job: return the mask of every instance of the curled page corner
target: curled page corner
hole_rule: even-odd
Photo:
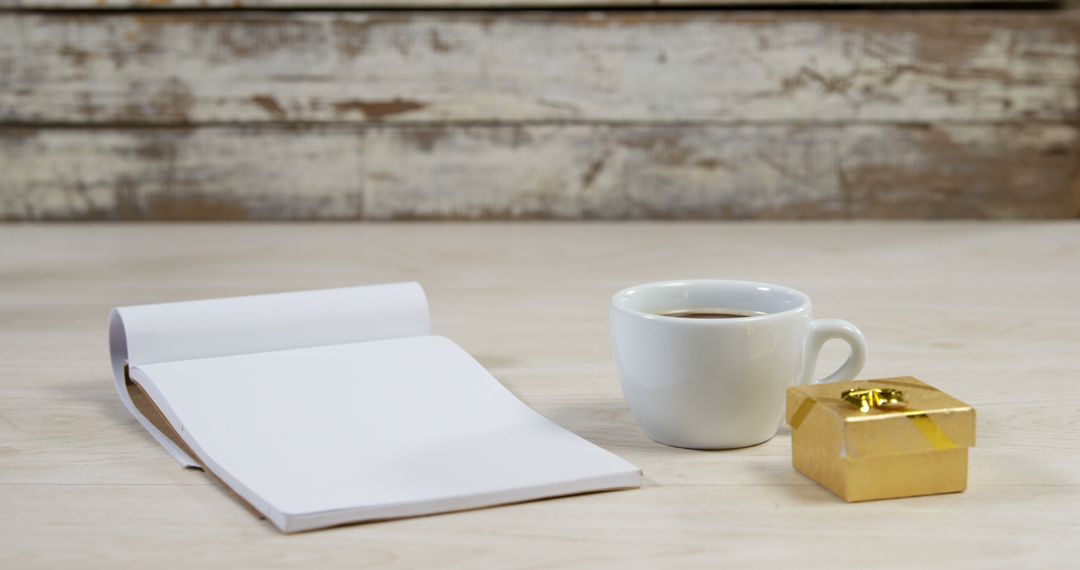
[[[126,384],[128,380],[127,376],[128,354],[127,339],[122,310],[118,308],[111,311],[109,322],[109,338],[110,354],[117,391],[124,406],[151,435],[156,440],[163,446],[170,455],[183,468],[198,468],[202,466],[176,445],[150,422],[136,407],[129,394]]]
[[[150,364],[340,344],[430,334],[430,320],[426,295],[418,282],[387,284],[122,307],[112,309],[109,326],[109,342],[113,371],[118,394],[125,407],[181,466],[199,468],[200,464],[155,427],[136,407],[127,390],[128,368]]]

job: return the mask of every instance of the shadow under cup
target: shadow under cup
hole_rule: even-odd
[[[782,286],[754,282],[701,280],[653,283],[624,289],[612,298],[610,309],[614,355],[623,392],[637,421],[649,437],[663,444],[700,449],[725,449],[759,444],[774,436],[782,420],[786,387],[805,381],[806,356],[813,329],[810,299],[804,293]],[[685,318],[660,314],[675,311],[726,311],[752,313],[756,316],[729,318]]]

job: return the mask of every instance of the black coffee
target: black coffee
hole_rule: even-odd
[[[728,309],[688,309],[686,310],[678,310],[655,313],[662,316],[697,319],[722,319],[741,318],[757,316],[766,314],[766,313],[755,311],[743,311]]]

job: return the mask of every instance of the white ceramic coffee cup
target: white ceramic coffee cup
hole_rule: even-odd
[[[810,297],[794,289],[766,283],[718,280],[689,280],[652,283],[626,288],[613,296],[610,310],[614,355],[623,391],[635,417],[650,438],[667,445],[700,449],[724,449],[759,444],[775,436],[782,419],[787,386],[854,379],[864,365],[868,349],[863,334],[851,322],[834,319],[812,319]],[[851,354],[840,368],[824,379],[813,379],[816,360],[824,342],[837,338],[851,345]],[[667,311],[723,309],[764,314],[737,318],[690,318],[659,315]]]

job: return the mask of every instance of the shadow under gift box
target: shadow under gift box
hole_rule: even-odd
[[[968,450],[975,442],[975,412],[972,407],[912,377],[821,384],[788,388],[786,415],[792,434],[792,459],[794,468],[849,502],[960,492],[966,489]],[[880,392],[901,391],[905,402],[902,406],[885,408],[859,405],[843,398],[847,390]]]

